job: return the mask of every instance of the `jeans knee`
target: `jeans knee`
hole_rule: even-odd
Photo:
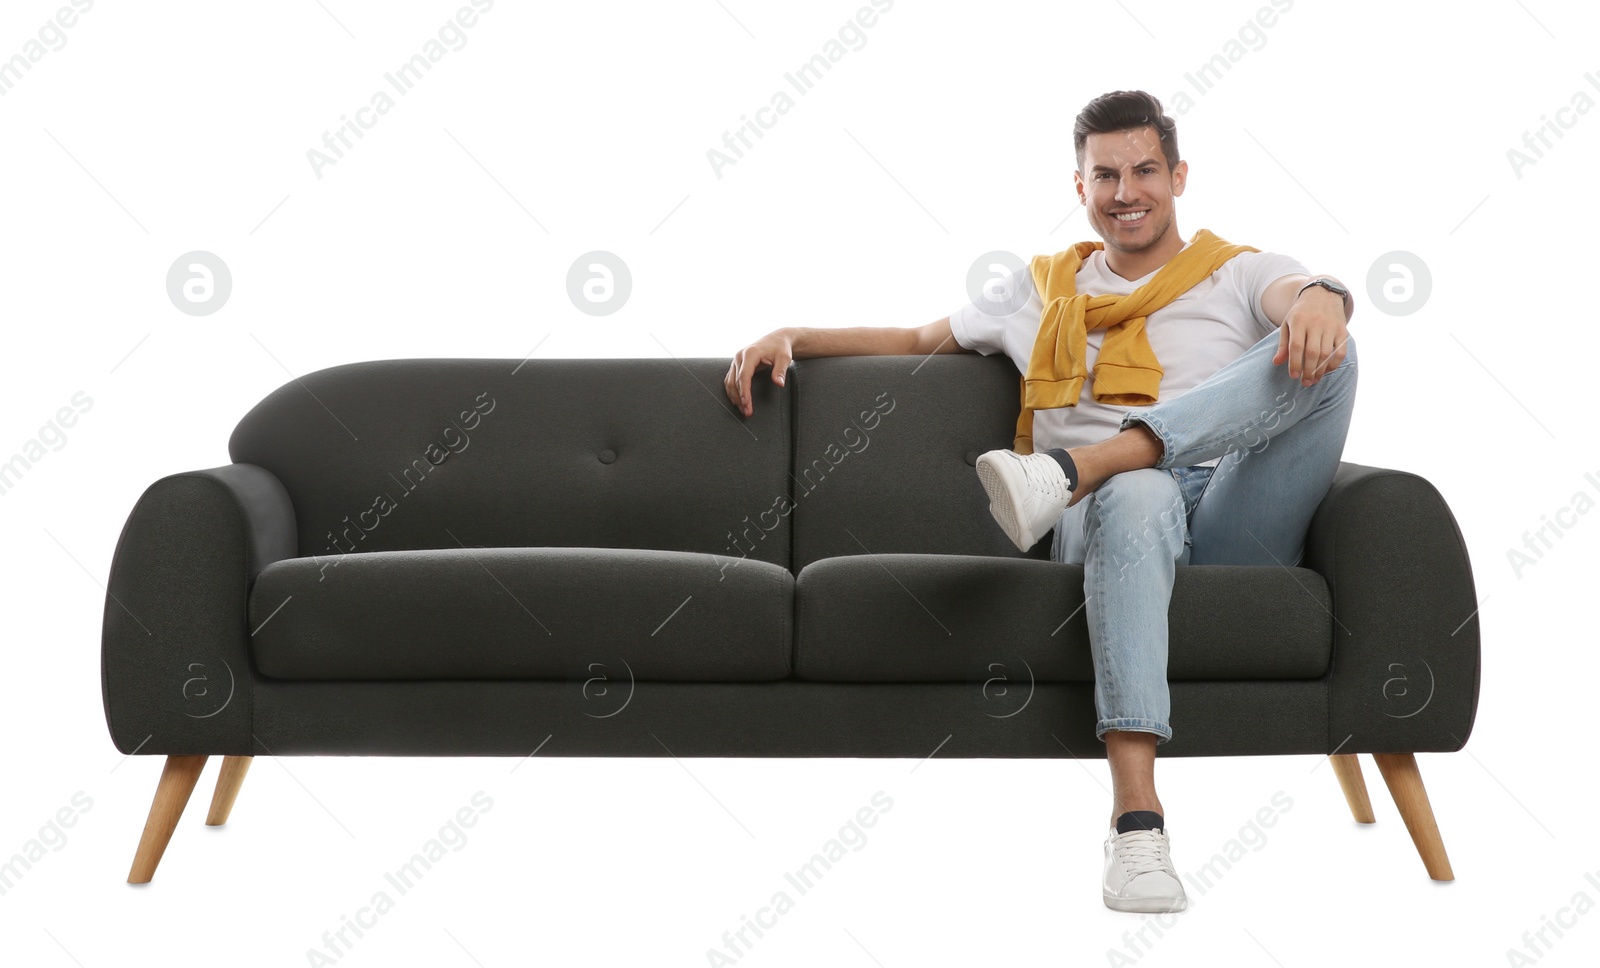
[[[1187,523],[1180,487],[1169,471],[1146,468],[1114,475],[1085,499],[1092,504],[1087,509],[1093,520],[1093,527],[1126,540],[1165,547],[1175,556],[1182,552]]]

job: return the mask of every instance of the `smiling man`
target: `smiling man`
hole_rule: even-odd
[[[979,456],[976,469],[996,522],[1023,552],[1053,531],[1052,560],[1084,566],[1086,615],[1095,674],[1096,735],[1105,742],[1114,788],[1101,888],[1106,906],[1123,911],[1168,913],[1187,906],[1154,782],[1155,748],[1172,737],[1167,669],[1167,614],[1176,566],[1186,564],[1297,565],[1310,521],[1338,467],[1354,402],[1357,358],[1346,328],[1354,303],[1346,287],[1286,256],[1230,243],[1203,228],[1186,242],[1178,230],[1174,201],[1184,192],[1189,166],[1179,158],[1175,126],[1155,98],[1141,91],[1117,91],[1092,100],[1075,119],[1076,193],[1100,242],[1082,242],[1052,255],[1039,255],[1011,280],[1005,309],[977,302],[922,328],[780,329],[737,353],[725,378],[726,393],[748,416],[754,371],[768,364],[779,385],[791,360],[818,356],[952,352],[1006,353],[1022,375],[1022,404],[1012,448]]]

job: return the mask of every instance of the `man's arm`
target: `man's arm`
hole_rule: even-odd
[[[949,317],[919,327],[869,327],[835,328],[786,327],[775,331],[736,353],[724,381],[726,395],[745,416],[751,416],[750,387],[758,369],[771,365],[773,383],[782,386],[787,368],[792,360],[818,357],[862,355],[920,355],[973,352],[959,345],[952,336]]]
[[[1290,274],[1273,281],[1263,293],[1261,303],[1263,311],[1280,332],[1279,347],[1273,359],[1274,366],[1288,361],[1290,376],[1301,380],[1304,386],[1312,385],[1341,364],[1346,356],[1345,345],[1348,338],[1347,324],[1353,314],[1354,302],[1353,290],[1348,303],[1336,294],[1320,286],[1304,288],[1314,278],[1325,278],[1343,286],[1342,281],[1331,275]]]

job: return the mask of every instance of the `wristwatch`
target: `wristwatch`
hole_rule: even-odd
[[[1346,308],[1350,307],[1351,297],[1347,288],[1327,278],[1319,277],[1314,279],[1297,292],[1297,296],[1311,286],[1320,286],[1340,296]]]

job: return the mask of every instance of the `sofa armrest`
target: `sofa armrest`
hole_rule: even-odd
[[[1343,463],[1312,521],[1303,563],[1323,575],[1333,597],[1334,641],[1329,679],[1329,753],[1455,751],[1465,746],[1474,721],[1479,688],[1480,630],[1471,564],[1457,523],[1439,491],[1425,479],[1412,473]]]
[[[252,755],[251,719],[253,668],[250,657],[247,606],[250,584],[270,562],[297,556],[296,520],[290,497],[276,475],[254,464],[234,464],[171,475],[155,482],[141,496],[125,524],[114,553],[108,582],[102,634],[102,687],[107,721],[114,744],[122,753]]]

